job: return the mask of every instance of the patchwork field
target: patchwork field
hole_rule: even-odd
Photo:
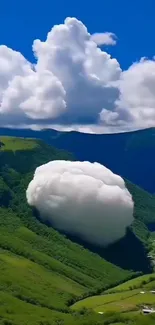
[[[150,275],[145,275],[132,280],[126,282],[107,291],[103,294],[99,296],[94,296],[90,297],[78,302],[72,306],[72,310],[79,310],[82,308],[86,308],[94,310],[96,312],[106,313],[107,312],[127,312],[131,311],[142,312],[144,306],[155,308],[155,294],[152,292],[155,288],[155,273]]]

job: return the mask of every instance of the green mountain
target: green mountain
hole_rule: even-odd
[[[39,141],[4,137],[0,137],[0,144],[0,223],[0,324],[81,324],[83,317],[82,315],[69,312],[68,305],[79,296],[88,294],[88,292],[95,291],[100,288],[110,287],[117,283],[119,283],[132,276],[131,271],[126,271],[110,263],[80,246],[72,242],[55,230],[44,225],[36,218],[35,213],[27,204],[25,195],[25,191],[36,167],[53,159],[72,159],[70,154],[51,147]],[[91,317],[87,316],[86,324],[90,324],[89,321]],[[93,317],[98,318],[96,314]]]
[[[39,138],[45,141],[45,142],[58,148],[66,150],[73,153],[77,160],[87,160],[92,162],[96,161],[106,166],[114,172],[129,180],[133,183],[152,193],[155,193],[155,128],[131,132],[116,134],[87,134],[76,132],[61,132],[53,130],[43,130],[41,131],[8,129],[0,128],[0,135],[8,135],[20,137],[26,137]]]
[[[26,202],[25,191],[36,167],[51,160],[58,159],[74,159],[71,154],[54,148],[38,140],[6,137],[0,137],[0,324],[7,325],[26,325],[31,324],[50,325],[81,325],[106,324],[113,324],[117,322],[109,314],[104,318],[93,311],[75,311],[70,309],[70,305],[77,300],[95,293],[99,293],[106,289],[111,288],[135,276],[131,270],[134,262],[139,261],[139,268],[132,269],[147,272],[149,268],[149,262],[146,257],[149,232],[146,224],[154,221],[155,204],[152,196],[130,183],[126,183],[135,198],[135,214],[136,220],[126,237],[107,251],[95,253],[72,241],[52,228],[41,223],[37,217],[37,212],[29,207]],[[124,269],[120,267],[123,249],[129,261],[128,265],[124,265]],[[133,258],[125,249],[130,246]],[[117,254],[111,254],[112,249]],[[117,256],[115,262],[113,255]],[[143,258],[138,256],[142,254]]]

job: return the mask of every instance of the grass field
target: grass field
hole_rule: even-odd
[[[2,146],[0,146],[0,151],[10,151],[10,150],[14,152],[20,150],[31,150],[37,147],[38,146],[37,141],[36,141],[33,139],[24,139],[13,137],[1,136],[0,139],[0,145],[2,142]]]
[[[95,309],[103,305],[104,305],[122,300],[124,300],[124,299],[139,293],[139,290],[133,290],[133,292],[129,291],[120,293],[111,294],[107,294],[103,295],[95,296],[90,297],[78,302],[74,305],[71,307],[75,310],[76,308],[77,310],[84,307],[89,308]]]
[[[144,305],[155,307],[155,294],[151,293],[151,290],[155,290],[155,273],[150,275],[145,275],[132,280],[130,280],[124,283],[109,290],[102,295],[98,296],[93,296],[82,300],[74,304],[72,307],[73,310],[80,310],[81,308],[85,308],[92,309],[96,312],[104,312],[102,313],[111,312],[122,312],[137,311],[141,311]]]
[[[154,294],[150,293],[141,294],[140,292],[138,293],[135,292],[131,293],[130,291],[130,295],[117,297],[117,300],[98,306],[95,308],[93,309],[98,312],[100,311],[107,312],[111,311],[120,312],[122,312],[138,310],[140,311],[143,307],[143,305],[145,305],[155,307],[155,298]]]

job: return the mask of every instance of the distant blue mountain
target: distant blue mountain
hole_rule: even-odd
[[[154,193],[155,191],[155,128],[148,129],[132,132],[116,134],[104,134],[100,135],[92,134],[87,134],[76,132],[61,132],[49,129],[40,131],[36,131],[25,129],[14,129],[0,128],[0,135],[4,135],[20,137],[25,137],[38,138],[43,140],[47,143],[61,149],[64,149],[73,153],[76,158],[80,160],[88,160],[92,162],[99,162],[109,168],[116,173],[136,184],[149,192]]]

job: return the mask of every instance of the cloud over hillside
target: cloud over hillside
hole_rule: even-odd
[[[84,162],[58,161],[52,161],[37,168],[33,178],[29,185],[26,193],[28,204],[37,208],[43,220],[47,220],[58,229],[78,236],[91,243],[105,246],[116,241],[125,235],[127,226],[130,226],[133,220],[133,201],[131,196],[125,185],[124,180],[119,176],[113,173],[105,167],[97,163]]]
[[[25,59],[22,54],[11,49],[3,45],[0,46],[0,126],[31,126],[40,128],[51,127],[68,130],[72,129],[90,132],[112,132],[123,131],[142,128],[150,126],[155,126],[155,94],[154,90],[155,80],[155,61],[143,58],[129,67],[127,71],[122,71],[119,62],[98,46],[103,45],[116,45],[116,38],[115,34],[110,32],[102,33],[95,33],[91,35],[83,23],[75,18],[66,18],[64,24],[56,25],[49,32],[45,41],[37,39],[33,41],[33,50],[36,61],[36,64],[32,64]]]

